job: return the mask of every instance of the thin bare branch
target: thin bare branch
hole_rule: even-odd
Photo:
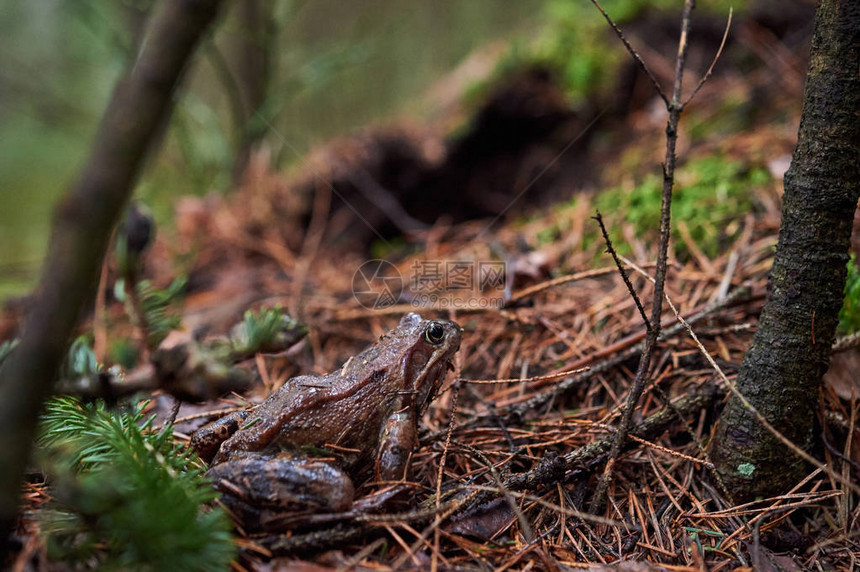
[[[443,478],[454,425],[454,420],[459,393],[460,386],[456,384],[451,399],[450,418],[448,426],[448,431],[439,464],[436,483],[436,498],[435,507],[436,511],[441,511],[441,499]],[[434,572],[438,569],[438,559],[440,539],[439,528],[434,526],[433,558],[432,556],[431,569]]]
[[[705,75],[701,79],[699,83],[690,96],[682,103],[682,108],[686,107],[694,98],[711,76],[715,66],[721,55],[725,45],[731,25],[733,12],[732,8],[730,6],[727,22],[721,42],[717,52],[710,65]]]
[[[463,382],[473,384],[489,384],[512,383],[522,383],[549,380],[567,376],[581,373],[589,369],[586,367],[567,370],[551,374],[524,378],[491,379],[479,380],[475,380],[462,378],[458,378],[455,382]]]
[[[563,276],[539,283],[519,291],[513,294],[510,299],[505,302],[505,306],[509,307],[523,299],[531,296],[549,288],[560,285],[589,278],[593,278],[614,273],[615,269],[608,267],[606,268],[594,269]]]
[[[622,278],[628,290],[631,295],[643,321],[647,331],[651,331],[651,324],[645,312],[644,308],[638,295],[633,287],[625,270],[613,246],[604,224],[601,214],[598,210],[593,218],[597,221],[601,230],[606,247],[606,251],[611,255]]]
[[[663,181],[660,229],[659,251],[656,269],[651,322],[652,327],[646,336],[644,350],[630,391],[607,463],[589,507],[589,512],[595,513],[602,504],[611,478],[611,473],[614,461],[620,453],[627,438],[633,413],[643,392],[650,370],[652,356],[660,333],[663,294],[667,266],[668,248],[671,226],[671,205],[676,158],[675,153],[679,118],[682,108],[680,104],[684,71],[688,49],[688,42],[692,10],[695,5],[695,0],[686,0],[682,16],[681,31],[675,69],[672,98],[667,104],[669,114],[666,130],[666,152],[663,170]]]
[[[90,155],[77,181],[59,204],[54,217],[52,238],[40,285],[25,324],[20,344],[2,365],[0,389],[0,439],[4,470],[0,473],[0,561],[7,546],[5,540],[15,521],[20,494],[20,485],[30,453],[40,408],[52,389],[52,385],[84,304],[91,299],[111,234],[126,204],[145,161],[176,101],[175,91],[197,45],[216,17],[221,0],[185,0],[161,3],[152,20],[138,57],[131,62],[125,76],[118,82],[94,140]]]
[[[729,380],[723,371],[703,345],[689,323],[683,318],[668,295],[663,295],[678,321],[684,328],[693,340],[700,352],[717,374],[721,380],[741,402],[769,432],[797,456],[819,469],[826,472],[830,477],[846,486],[856,493],[860,494],[860,487],[828,468],[826,464],[819,461],[796,445],[771,424],[738,389],[736,383]],[[654,281],[649,275],[643,274],[647,279]]]
[[[620,28],[604,10],[597,0],[592,0],[592,2],[601,13],[616,34],[642,71],[648,76],[658,94],[668,107],[670,102],[657,79],[644,62],[640,56],[626,38]]]

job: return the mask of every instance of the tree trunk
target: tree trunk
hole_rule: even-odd
[[[238,9],[239,35],[236,47],[236,61],[235,65],[237,82],[241,95],[244,113],[243,123],[240,127],[239,143],[233,168],[233,180],[235,184],[240,183],[254,147],[266,133],[267,125],[258,115],[266,102],[273,68],[274,42],[276,35],[272,1],[268,0],[243,0],[235,7]]]
[[[796,445],[810,453],[816,442],[815,420],[822,377],[826,371],[842,302],[853,217],[860,192],[860,4],[856,0],[822,0],[817,12],[797,146],[785,178],[781,229],[769,283],[770,290],[753,343],[746,355],[738,377],[738,389],[769,422]],[[807,466],[774,437],[734,395],[721,415],[710,454],[736,502],[785,492],[807,472]]]
[[[89,159],[77,181],[56,209],[50,246],[41,281],[23,329],[20,343],[0,368],[0,471],[0,564],[7,548],[7,538],[16,518],[22,476],[29,458],[40,409],[44,400],[50,393],[52,384],[84,305],[92,296],[111,233],[130,195],[148,151],[162,124],[172,109],[175,88],[197,44],[216,16],[221,0],[165,0],[155,14],[139,57],[131,63],[126,75],[117,85],[94,141]]]

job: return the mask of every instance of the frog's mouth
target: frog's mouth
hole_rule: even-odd
[[[417,400],[416,404],[420,412],[423,413],[436,396],[444,378],[447,374],[448,369],[453,371],[453,365],[449,359],[442,359],[428,365],[416,381],[414,388]]]

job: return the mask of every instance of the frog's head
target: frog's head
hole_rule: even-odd
[[[435,396],[449,368],[453,370],[451,360],[460,347],[462,328],[454,322],[446,320],[426,320],[416,313],[409,313],[403,317],[394,332],[405,341],[400,365],[405,387],[409,387],[413,392],[412,404],[417,410],[419,416],[425,411],[430,402]]]
[[[342,374],[352,378],[369,378],[384,391],[400,395],[399,407],[408,406],[416,408],[419,415],[423,413],[429,403],[434,397],[448,369],[452,369],[451,360],[460,347],[461,337],[461,327],[454,322],[445,320],[426,320],[416,313],[409,313],[403,317],[397,327],[380,338],[378,342],[348,362],[344,367]]]

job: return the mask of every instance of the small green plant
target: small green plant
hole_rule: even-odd
[[[137,363],[140,358],[140,352],[138,347],[127,337],[116,338],[111,340],[108,353],[110,362],[115,364],[126,370],[132,369]]]
[[[174,305],[180,300],[184,292],[187,282],[186,277],[178,277],[165,289],[159,289],[152,286],[150,282],[146,280],[138,282],[135,286],[136,294],[136,300],[129,297],[126,290],[127,286],[124,280],[120,279],[116,283],[114,289],[115,297],[120,301],[125,303],[127,313],[146,330],[147,342],[150,348],[155,348],[167,336],[170,331],[178,328],[182,320],[173,310]]]
[[[18,344],[19,342],[17,338],[8,340],[0,344],[0,365],[7,358]]]
[[[275,350],[281,351],[305,335],[307,331],[306,327],[295,320],[285,315],[281,309],[277,308],[263,308],[257,312],[251,311],[245,312],[243,321],[233,328],[230,339],[233,355],[238,356],[247,356],[255,353]]]
[[[838,332],[841,334],[851,334],[860,331],[860,268],[857,263],[855,255],[851,254],[850,259],[847,264],[847,273],[846,282],[844,290],[844,302],[839,314]]]
[[[203,506],[218,495],[203,477],[203,470],[192,453],[174,441],[170,425],[158,432],[152,429],[153,416],[144,420],[143,404],[129,411],[118,413],[110,410],[101,402],[85,404],[72,397],[56,397],[47,403],[42,419],[38,453],[48,471],[55,501],[46,514],[42,529],[47,534],[49,557],[70,563],[111,569],[158,570],[226,570],[236,553],[231,538],[229,517],[219,508],[208,510]]]
[[[147,334],[152,345],[157,346],[167,335],[170,331],[179,327],[181,318],[172,311],[172,307],[183,295],[188,280],[184,277],[178,277],[164,290],[152,287],[149,281],[142,281],[137,284],[137,290],[145,317],[147,326]]]
[[[62,379],[72,379],[76,378],[89,377],[99,372],[101,368],[92,349],[89,338],[85,335],[75,339],[70,346],[63,364],[61,364],[59,376]]]

